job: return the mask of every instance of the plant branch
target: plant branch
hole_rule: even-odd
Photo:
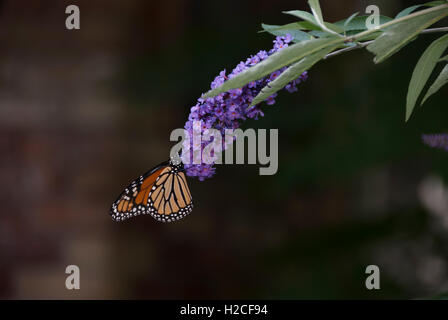
[[[433,33],[442,32],[448,32],[448,27],[439,27],[441,28],[436,28],[426,29],[421,32],[421,34]]]
[[[354,46],[348,47],[338,50],[326,55],[324,58],[325,59],[347,52],[361,48],[363,48],[367,46],[375,40],[370,40],[372,41],[361,42],[363,43],[358,43]]]
[[[370,29],[359,33],[350,37],[348,37],[347,41],[352,42],[365,37],[377,31],[391,26],[404,21],[415,18],[415,17],[423,15],[448,8],[448,4],[443,4],[438,6],[423,10],[416,12],[400,18],[399,19],[395,19],[381,25],[376,28]]]
[[[358,43],[354,46],[348,47],[338,50],[335,51],[326,55],[324,58],[325,59],[342,54],[343,53],[358,49],[363,48],[367,46],[373,42],[375,40],[370,40],[372,41],[360,42]],[[427,34],[441,32],[448,32],[448,27],[442,27],[440,28],[434,28],[426,29],[421,31],[421,34]]]

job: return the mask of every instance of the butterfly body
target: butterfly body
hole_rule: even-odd
[[[192,197],[187,183],[182,164],[176,164],[171,161],[162,163],[133,181],[120,195],[112,205],[110,213],[113,221],[122,221],[138,215],[150,214],[155,219],[162,222],[173,222],[181,219],[190,213],[193,207]]]

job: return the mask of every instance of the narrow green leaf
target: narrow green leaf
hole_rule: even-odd
[[[319,24],[318,22],[313,15],[308,12],[300,10],[294,10],[290,11],[285,11],[282,13],[294,16],[304,20],[314,26],[314,28],[309,30],[322,30],[322,28]],[[343,29],[340,27],[330,23],[324,23],[326,27],[327,28],[334,31],[334,32],[339,33],[343,32]]]
[[[445,56],[439,59],[439,62],[444,61],[448,61],[448,55]]]
[[[398,19],[402,17],[406,16],[410,14],[419,8],[423,6],[424,5],[416,5],[409,7],[403,10],[396,15],[395,19]]]
[[[286,14],[294,16],[309,22],[316,26],[318,26],[318,24],[314,16],[308,12],[300,10],[294,10],[290,11],[283,11],[284,14]]]
[[[291,30],[320,30],[320,28],[306,21],[301,21],[299,22],[295,22],[283,25],[273,25],[263,24],[262,22],[262,28],[265,29],[258,32],[263,32],[278,31],[290,29]]]
[[[406,121],[410,118],[418,98],[436,65],[439,59],[448,46],[448,33],[433,42],[429,45],[420,58],[417,64],[414,69],[409,85],[407,96],[406,113]]]
[[[347,29],[350,23],[354,18],[358,16],[359,12],[357,12],[353,14],[348,18],[346,19],[343,25],[344,31],[347,31]]]
[[[363,16],[358,16],[354,17],[350,20],[349,21],[350,18],[338,21],[333,24],[339,27],[342,27],[345,32],[350,31],[357,30],[362,31],[367,30],[366,23],[366,21],[369,16],[367,15],[361,15]],[[387,16],[381,15],[380,16],[380,25],[388,22],[392,20],[394,20],[393,19]]]
[[[434,94],[439,90],[446,84],[448,83],[448,63],[443,69],[437,78],[434,82],[429,89],[422,102],[422,104],[424,104],[428,98]]]
[[[424,29],[430,26],[447,15],[448,13],[448,7],[440,10],[430,12],[396,24],[389,28],[384,32],[371,44],[366,48],[375,55],[374,62],[379,64],[400,50],[404,46],[417,37],[418,34]]]
[[[325,26],[321,9],[320,5],[319,0],[308,0],[308,3],[312,11],[314,17],[317,22],[317,24],[323,29],[321,30],[326,30],[326,26]]]
[[[211,90],[204,95],[203,98],[212,97],[220,93],[233,89],[242,87],[252,81],[257,80],[283,67],[291,64],[330,45],[342,44],[345,39],[337,37],[328,38],[314,39],[300,42],[289,46],[273,54],[265,60],[248,69],[223,83],[220,87]]]
[[[403,10],[399,13],[397,15],[395,18],[396,19],[406,16],[410,14],[416,10],[424,6],[429,7],[440,5],[446,3],[446,1],[434,1],[423,4],[417,5],[416,5],[409,7]]]
[[[336,35],[342,36],[340,34],[344,32],[344,29],[332,23],[324,22],[325,27],[326,25],[327,31],[329,30],[334,31],[332,32]]]
[[[307,56],[298,62],[292,65],[278,76],[276,79],[268,83],[253,100],[250,107],[255,105],[267,99],[267,98],[283,88],[290,82],[296,79],[304,72],[308,70],[315,64],[319,61],[323,59],[326,55],[334,50],[341,45],[331,45],[313,54]]]
[[[262,28],[266,31],[276,36],[285,36],[286,34],[290,34],[293,38],[293,42],[298,42],[312,39],[314,37],[313,36],[307,33],[300,30],[301,26],[296,23],[292,23],[287,25],[281,26],[270,25],[262,24]]]
[[[427,3],[423,4],[426,6],[432,7],[437,6],[444,4],[446,4],[448,1],[446,0],[437,0],[435,1],[431,1]]]
[[[364,36],[357,39],[359,42],[364,41],[375,40],[384,32],[380,30],[374,32]]]
[[[325,23],[323,17],[321,7],[319,1],[320,0],[308,0],[308,3],[316,20],[318,24],[322,29],[323,30],[337,35],[344,31],[337,27],[335,27],[339,29],[335,30],[334,31],[335,26],[330,24]]]
[[[318,30],[311,30],[313,31],[309,31],[308,34],[312,35],[312,36],[317,38],[328,37],[333,37],[335,36],[331,33],[329,33],[324,31]]]

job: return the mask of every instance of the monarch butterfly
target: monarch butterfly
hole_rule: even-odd
[[[193,207],[192,198],[190,191],[188,187],[182,163],[177,164],[172,160],[160,164],[136,179],[124,190],[112,205],[110,213],[113,220],[120,221],[139,215],[149,214],[157,220],[163,222],[172,222],[183,218],[191,212]]]

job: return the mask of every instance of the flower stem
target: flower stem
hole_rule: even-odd
[[[375,40],[370,40],[372,41],[360,42],[358,43],[354,46],[345,48],[338,50],[337,50],[326,55],[324,59],[339,55],[343,53],[358,49],[363,48],[367,46],[373,42]],[[421,34],[427,34],[441,32],[448,32],[448,27],[439,27],[441,28],[436,28],[426,29],[421,31]]]
[[[348,37],[347,42],[353,42],[357,40],[357,39],[361,39],[381,29],[383,29],[404,21],[415,18],[416,17],[448,8],[448,4],[443,4],[438,6],[423,10],[416,12],[400,18],[399,19],[395,19],[381,25],[376,28],[370,29],[359,33],[350,37]]]
[[[448,27],[442,27],[438,28],[426,29],[421,32],[422,34],[431,33],[444,32],[448,32]]]

